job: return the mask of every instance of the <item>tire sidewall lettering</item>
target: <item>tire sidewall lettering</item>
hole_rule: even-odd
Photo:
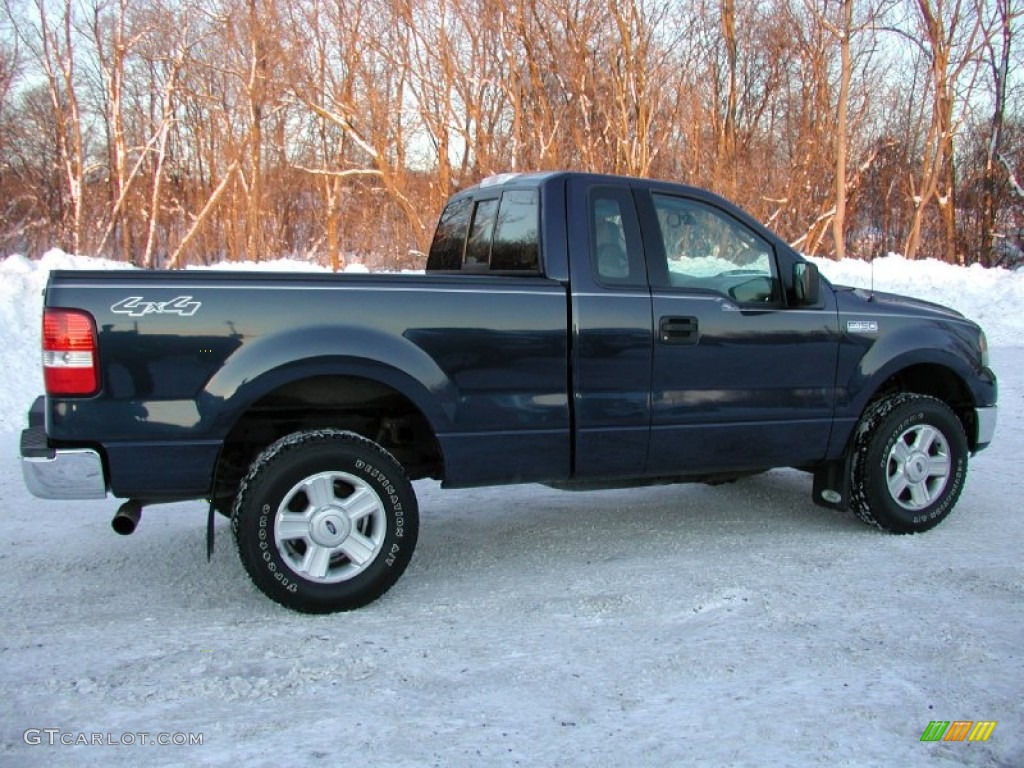
[[[354,463],[354,468],[363,474],[368,483],[374,486],[382,500],[390,504],[388,527],[388,532],[385,541],[385,548],[388,544],[388,540],[392,535],[397,539],[404,538],[405,525],[403,504],[399,493],[394,484],[383,471],[361,459],[357,459]],[[394,564],[399,548],[383,559],[385,563],[389,568]],[[396,543],[391,547],[398,547]]]
[[[964,481],[966,466],[966,461],[962,458],[955,461],[955,471],[951,475],[941,498],[936,506],[926,509],[927,514],[915,516],[912,520],[916,523],[929,521],[945,515],[950,511],[958,496],[958,492]]]

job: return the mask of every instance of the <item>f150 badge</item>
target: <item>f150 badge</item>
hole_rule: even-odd
[[[141,317],[151,314],[176,314],[185,317],[193,316],[202,306],[201,302],[192,300],[193,296],[181,296],[165,301],[150,301],[138,296],[126,298],[112,305],[109,311],[119,314],[124,314],[134,317]]]
[[[874,320],[847,320],[847,329],[848,333],[877,333],[879,329],[878,326],[878,322]]]

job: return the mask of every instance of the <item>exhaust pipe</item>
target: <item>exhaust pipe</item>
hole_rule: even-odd
[[[121,505],[111,521],[112,528],[116,533],[126,536],[134,532],[140,521],[142,510],[142,503],[136,500],[130,500]]]

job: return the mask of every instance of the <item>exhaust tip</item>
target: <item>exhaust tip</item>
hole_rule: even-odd
[[[120,535],[126,536],[132,534],[135,530],[141,518],[142,506],[140,502],[131,500],[121,505],[111,521],[111,525],[114,531]]]

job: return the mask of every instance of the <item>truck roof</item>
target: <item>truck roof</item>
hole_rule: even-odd
[[[540,188],[549,182],[574,178],[585,178],[605,181],[612,184],[642,185],[646,187],[663,188],[671,187],[676,190],[694,193],[715,199],[731,208],[735,207],[733,203],[713,193],[709,190],[666,179],[639,177],[625,175],[597,173],[585,171],[557,170],[553,171],[503,172],[486,177],[476,184],[454,193],[452,198],[474,193],[491,188],[499,188],[511,186]]]

